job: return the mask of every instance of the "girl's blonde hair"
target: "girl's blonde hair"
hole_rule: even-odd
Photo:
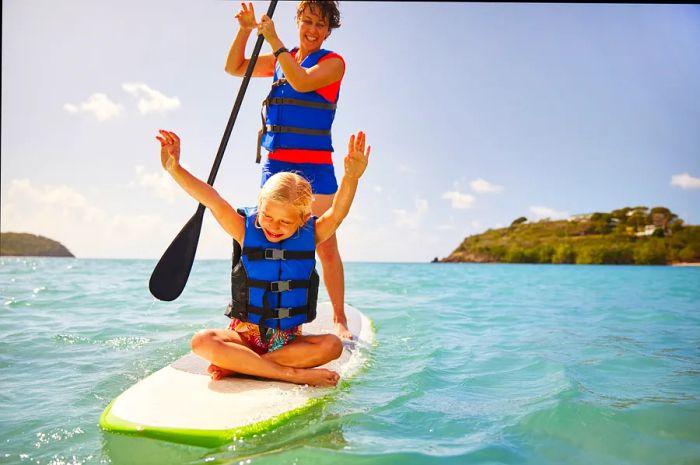
[[[291,172],[279,172],[270,177],[264,184],[259,193],[258,204],[259,208],[263,199],[272,200],[290,204],[297,208],[299,212],[302,222],[307,215],[311,214],[312,208],[313,196],[311,186],[307,180],[298,174]]]

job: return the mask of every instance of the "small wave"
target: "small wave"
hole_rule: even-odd
[[[92,462],[94,458],[93,456],[89,456],[84,459],[81,459],[75,456],[69,458],[60,456],[54,456],[46,465],[81,465],[86,464]]]
[[[696,401],[675,405],[654,404],[647,402],[634,408],[620,409],[610,405],[576,399],[567,399],[545,409],[539,410],[521,418],[512,431],[522,437],[528,437],[530,442],[560,442],[581,449],[587,449],[589,453],[602,457],[615,457],[619,463],[695,463],[690,458],[697,446],[698,429],[696,420],[699,409]],[[537,463],[554,463],[553,457],[538,457]]]
[[[88,344],[93,342],[88,338],[80,336],[73,335],[67,334],[60,334],[53,337],[53,340],[59,343],[72,345],[75,344]]]
[[[142,347],[150,341],[150,339],[143,337],[118,337],[103,342],[103,344],[118,350],[125,350],[138,349]]]
[[[61,428],[51,432],[46,433],[44,432],[40,432],[36,434],[37,440],[34,445],[37,449],[49,443],[71,438],[77,435],[84,434],[84,431],[79,427],[77,427],[72,430],[68,430]]]
[[[31,307],[32,303],[26,299],[22,298],[12,297],[6,297],[3,303],[3,306],[10,308]]]
[[[150,339],[145,337],[127,336],[116,337],[106,340],[97,340],[82,336],[67,334],[60,334],[53,337],[53,340],[61,344],[66,344],[70,345],[77,344],[89,344],[102,345],[121,351],[125,351],[139,349],[151,341]]]

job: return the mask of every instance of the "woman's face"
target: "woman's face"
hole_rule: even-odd
[[[305,49],[314,51],[320,49],[323,43],[330,33],[328,22],[326,18],[319,16],[320,11],[311,9],[307,4],[297,21],[300,37],[300,47]]]

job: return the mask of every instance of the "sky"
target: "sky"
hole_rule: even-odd
[[[323,47],[340,53],[347,62],[333,132],[336,172],[340,178],[349,135],[362,129],[373,148],[369,166],[360,184],[351,212],[337,233],[341,254],[346,261],[422,262],[449,255],[466,236],[501,227],[522,216],[534,221],[632,206],[667,206],[687,223],[700,224],[700,9],[699,5],[340,2],[342,26],[334,31]],[[182,138],[182,164],[200,178],[207,179],[242,80],[224,73],[224,61],[238,25],[234,17],[241,3],[221,0],[6,0],[2,2],[2,109],[0,229],[4,232],[30,232],[58,240],[80,258],[159,258],[198,206],[161,170],[156,132],[161,127],[177,132]],[[252,78],[214,185],[235,208],[256,204],[261,168],[254,162],[260,107],[272,80]],[[231,241],[207,211],[196,259],[229,258]],[[273,18],[280,38],[289,49],[299,41],[294,16],[296,2],[279,2]],[[257,15],[266,11],[268,2],[253,2]]]

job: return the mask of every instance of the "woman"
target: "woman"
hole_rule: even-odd
[[[319,217],[331,206],[338,187],[332,161],[331,129],[341,82],[345,71],[345,63],[340,55],[321,48],[333,29],[340,27],[340,15],[336,1],[301,1],[297,7],[296,18],[299,34],[299,46],[288,51],[276,33],[273,21],[264,14],[257,23],[252,3],[241,3],[242,9],[237,14],[239,29],[228,54],[225,71],[235,76],[243,76],[250,60],[245,57],[245,46],[252,30],[256,28],[270,45],[273,53],[258,55],[252,77],[274,77],[271,93],[263,103],[262,128],[259,135],[258,152],[261,146],[269,151],[262,170],[262,184],[276,172],[291,171],[299,173],[311,183],[314,196],[312,212]],[[348,329],[344,308],[344,271],[335,234],[316,249],[322,264],[324,282],[334,309],[334,320],[340,338],[349,339],[353,336]]]

